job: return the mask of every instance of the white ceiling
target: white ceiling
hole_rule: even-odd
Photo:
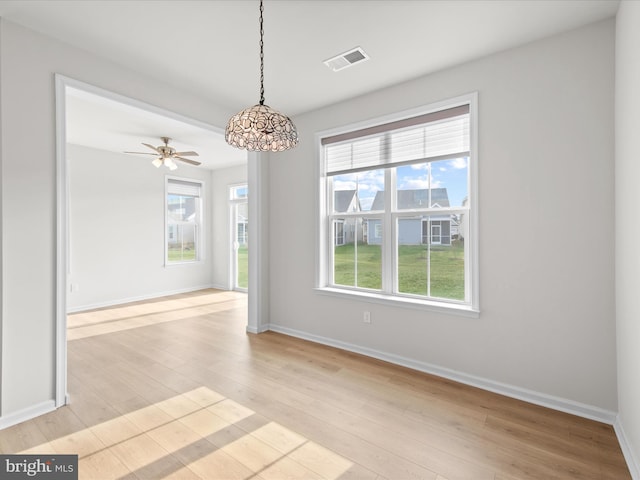
[[[619,1],[613,0],[265,0],[265,102],[290,117],[474,59],[616,15]],[[213,101],[232,114],[259,101],[258,0],[172,0],[18,1],[0,0],[0,16],[108,59]],[[322,61],[357,46],[362,47],[370,57],[368,61],[338,72],[331,72]],[[142,121],[135,133],[144,142],[158,144],[160,135],[188,138],[184,131],[160,133],[160,125],[145,130]],[[194,141],[185,141],[185,148],[206,152]],[[133,149],[128,145],[111,149],[118,151]],[[122,130],[125,125],[116,119],[113,124]],[[77,134],[88,142],[87,131]]]
[[[195,151],[200,155],[196,157],[186,157],[203,163],[200,168],[215,169],[229,167],[246,163],[246,152],[230,146],[225,142],[222,132],[200,122],[182,117],[171,112],[165,112],[155,107],[134,105],[123,103],[117,99],[103,96],[72,87],[66,87],[66,116],[67,120],[66,133],[67,142],[88,147],[119,153],[127,151],[153,153],[144,143],[158,146],[163,144],[161,137],[171,137],[170,145],[178,151]],[[147,155],[132,155],[132,161],[145,160],[150,162],[156,157]],[[186,164],[177,161],[178,168]]]

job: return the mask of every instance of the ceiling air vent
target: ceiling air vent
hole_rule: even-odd
[[[332,71],[338,71],[351,66],[355,64],[369,59],[369,56],[359,47],[355,48],[336,56],[324,61],[324,64],[328,66]]]

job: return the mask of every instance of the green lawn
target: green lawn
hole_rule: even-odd
[[[238,259],[237,286],[241,288],[248,288],[248,245],[241,245],[237,251]],[[169,248],[168,253],[168,262],[196,261],[196,253],[194,249],[188,249],[182,250],[179,248]]]
[[[355,253],[355,245],[336,246],[334,259],[335,267],[334,279],[336,284],[375,289],[381,289],[381,246],[361,244],[357,246],[357,259]],[[430,263],[431,296],[440,298],[464,300],[464,257],[463,244],[459,242],[451,246],[431,246]],[[398,260],[399,291],[403,293],[409,293],[421,295],[427,295],[428,249],[426,245],[403,245],[399,247]],[[357,284],[355,277],[355,265],[357,261]]]
[[[185,248],[184,250],[176,247],[177,248],[168,248],[168,262],[196,261],[196,252],[194,248]]]
[[[237,286],[241,288],[248,288],[248,245],[240,245],[237,252],[237,264],[238,268],[237,277]]]

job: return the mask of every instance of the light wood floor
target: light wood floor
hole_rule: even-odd
[[[388,479],[475,480],[556,479],[630,479],[612,427],[560,413],[354,354],[273,333],[246,335],[246,297],[242,294],[207,290],[199,292],[70,315],[68,351],[70,406],[0,432],[0,453],[74,453],[80,455],[80,479],[276,479]]]

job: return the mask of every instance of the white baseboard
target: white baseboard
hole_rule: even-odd
[[[247,333],[256,334],[262,333],[267,331],[270,329],[268,325],[266,326],[262,326],[259,328],[247,325],[246,329]]]
[[[67,313],[74,313],[108,307],[129,303],[153,299],[161,297],[174,295],[212,288],[219,289],[218,287],[209,284],[168,291],[155,293],[132,297],[111,300],[85,305],[76,306],[67,308]]]
[[[620,415],[618,415],[613,426],[630,473],[633,480],[640,480],[640,460],[635,455],[629,443],[621,422],[620,419]]]
[[[4,416],[0,417],[0,430],[13,426],[36,417],[50,412],[56,409],[54,400],[49,400],[39,404],[14,412]]]
[[[361,354],[391,363],[452,380],[461,383],[556,410],[612,425],[616,419],[616,413],[597,407],[499,382],[441,367],[427,363],[349,343],[311,334],[270,323],[269,330],[318,343]]]

